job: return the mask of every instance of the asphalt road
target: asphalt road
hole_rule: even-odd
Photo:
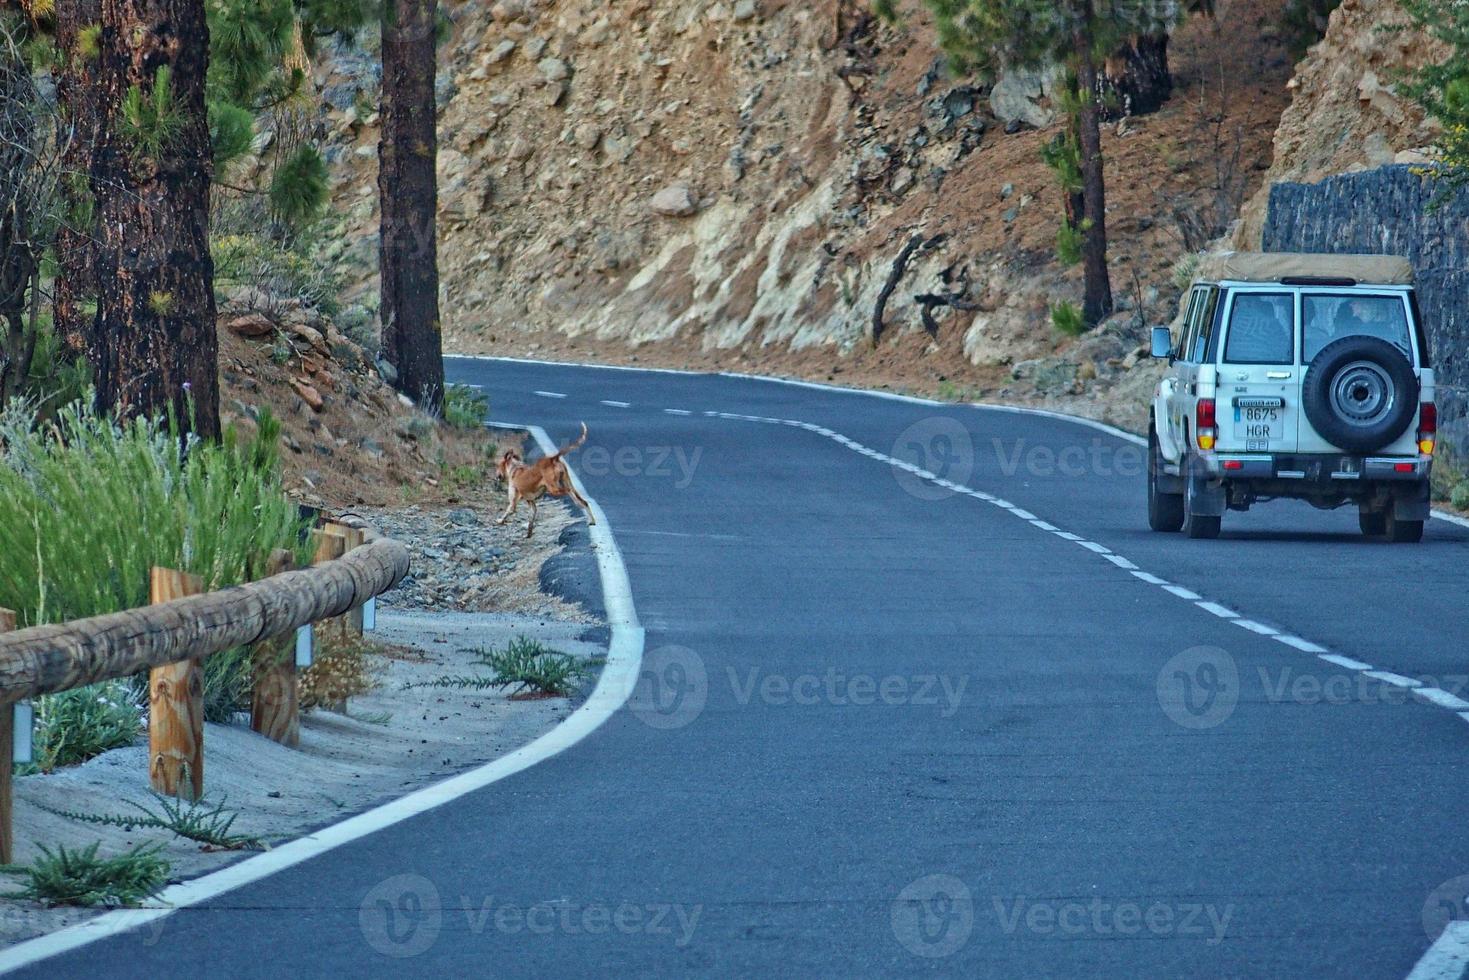
[[[936,407],[753,380],[454,360],[450,377],[486,387],[495,418],[540,424],[564,441],[586,420],[593,436],[573,462],[615,529],[647,636],[643,681],[629,707],[567,752],[504,781],[167,919],[163,931],[113,937],[34,967],[35,976],[285,975],[606,976],[637,975],[1302,976],[1405,977],[1469,894],[1469,728],[1453,698],[1468,697],[1467,528],[1435,520],[1419,547],[1363,540],[1352,514],[1281,503],[1227,516],[1218,542],[1146,531],[1141,454],[1130,442],[1071,422],[955,406]]]

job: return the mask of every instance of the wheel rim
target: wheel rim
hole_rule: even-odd
[[[1338,417],[1349,424],[1364,427],[1373,425],[1383,420],[1392,412],[1395,402],[1395,388],[1390,378],[1381,366],[1369,361],[1356,361],[1345,366],[1334,378],[1329,393],[1331,408]]]

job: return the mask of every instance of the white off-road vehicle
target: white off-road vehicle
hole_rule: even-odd
[[[1216,538],[1225,510],[1247,510],[1256,503],[1277,498],[1303,499],[1324,510],[1355,504],[1363,533],[1400,542],[1419,542],[1429,511],[1429,479],[1436,434],[1433,372],[1408,260],[1389,256],[1228,253],[1204,257],[1173,328],[1153,329],[1152,355],[1170,360],[1149,412],[1148,522],[1155,531],[1183,531],[1191,538]]]

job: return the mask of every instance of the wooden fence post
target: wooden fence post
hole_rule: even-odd
[[[345,526],[329,523],[314,532],[316,547],[312,565],[320,565],[340,558],[346,553],[348,540]],[[315,624],[314,631],[315,642],[319,644],[329,637],[344,641],[348,635],[348,617],[342,616]],[[331,711],[346,714],[346,699],[334,699],[331,703],[322,705]]]
[[[362,546],[366,540],[366,535],[364,529],[347,526],[341,526],[345,539],[344,554]],[[359,605],[348,613],[345,618],[345,628],[358,637],[364,636],[364,616],[363,607]]]
[[[14,744],[14,705],[0,705],[0,864],[10,864],[13,860],[13,788],[12,784]],[[0,634],[14,631],[16,624],[16,613],[0,607]]]
[[[294,632],[280,637],[271,637],[256,644],[252,650],[253,674],[251,713],[251,729],[280,744],[293,748],[299,746],[298,679],[294,655]],[[274,576],[290,569],[293,560],[290,551],[280,550],[273,553],[267,568],[267,575]]]
[[[189,659],[151,669],[149,683],[149,734],[150,784],[157,793],[176,797],[185,795],[194,800],[202,798],[204,781],[203,758],[203,668],[201,659]],[[198,577],[174,570],[154,567],[150,575],[150,602],[157,604],[201,593],[204,584]]]

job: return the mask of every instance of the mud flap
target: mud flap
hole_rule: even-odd
[[[1227,496],[1221,480],[1211,480],[1207,477],[1191,476],[1189,480],[1190,485],[1188,489],[1189,509],[1193,514],[1203,517],[1222,517],[1227,509]]]
[[[1431,515],[1430,485],[1426,482],[1395,489],[1393,495],[1393,516],[1396,521],[1427,521]]]

